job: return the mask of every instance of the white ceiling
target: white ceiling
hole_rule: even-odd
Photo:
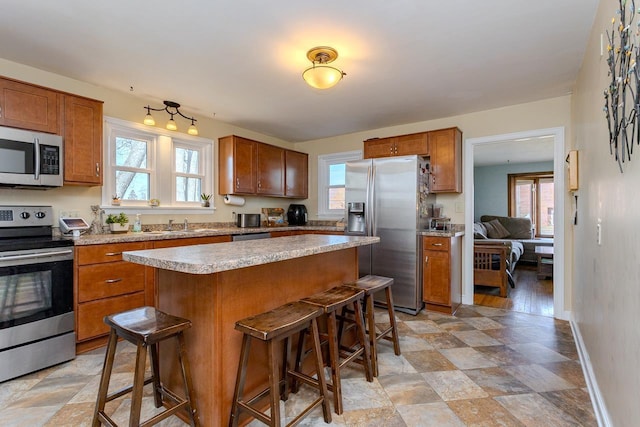
[[[480,144],[474,147],[474,167],[522,163],[532,163],[550,161],[554,161],[554,138],[552,134],[551,136],[536,137],[502,141],[493,143]]]
[[[570,94],[582,58],[599,0],[451,0],[443,1],[407,0],[326,0],[322,2],[245,0],[233,1],[193,0],[182,2],[171,0],[110,0],[101,2],[81,0],[3,0],[0,16],[0,57],[105,87],[128,92],[132,86],[134,93],[159,107],[164,99],[180,102],[185,113],[212,117],[241,127],[295,142],[433,119]],[[320,44],[337,48],[340,57],[333,64],[348,74],[336,87],[325,91],[310,89],[301,78],[301,72],[311,64],[306,57],[307,50]]]

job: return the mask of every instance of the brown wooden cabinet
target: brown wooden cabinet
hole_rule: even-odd
[[[423,299],[428,309],[453,314],[461,303],[462,269],[461,260],[462,252],[461,237],[438,237],[424,236],[422,242],[423,267],[422,271]]]
[[[256,192],[258,195],[271,196],[284,196],[285,184],[285,151],[283,148],[263,143],[256,143],[257,147],[257,188]]]
[[[38,86],[5,78],[0,78],[0,125],[25,129],[56,134],[60,134],[59,92]]]
[[[293,198],[308,198],[308,154],[290,150],[285,150],[285,196]]]
[[[462,192],[462,136],[461,131],[457,128],[451,128],[428,132],[430,152],[431,182],[431,192],[435,193],[442,192],[453,192],[458,193]]]
[[[385,138],[378,138],[364,141],[364,158],[371,158],[388,157],[410,155],[420,155],[425,156],[429,155],[429,143],[426,131],[420,133],[410,134]]]
[[[105,315],[146,305],[154,305],[154,290],[148,288],[147,276],[150,269],[139,265],[129,263],[122,260],[122,252],[150,248],[150,243],[143,242],[80,246],[75,247],[74,274],[74,308],[76,315],[76,337],[78,352],[95,348],[104,344],[109,328],[102,322]]]
[[[63,110],[63,133],[65,153],[64,160],[64,185],[103,185],[102,156],[103,102],[86,98],[64,94],[62,98]]]
[[[276,197],[307,198],[308,192],[308,155],[294,151],[232,135],[219,139],[218,171],[219,183],[218,194],[223,195],[229,194],[246,195],[256,195]]]

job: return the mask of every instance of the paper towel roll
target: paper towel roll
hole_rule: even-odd
[[[243,197],[231,195],[225,195],[224,198],[224,203],[227,205],[238,206],[242,206],[245,204],[245,200]]]

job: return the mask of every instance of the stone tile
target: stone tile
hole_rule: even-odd
[[[469,324],[465,322],[461,321],[456,321],[443,323],[438,325],[440,329],[444,330],[448,332],[455,331],[464,331],[475,330],[475,328]]]
[[[33,407],[26,411],[24,408],[16,407],[8,408],[0,411],[0,426],[6,427],[43,426],[60,408],[60,406],[49,406]]]
[[[24,377],[18,379],[10,381],[4,382],[0,387],[0,410],[11,402],[19,398],[22,394],[30,389],[34,386],[39,383],[40,380],[35,378],[29,379],[23,379]]]
[[[485,317],[472,317],[468,318],[463,318],[462,321],[470,325],[479,330],[496,329],[504,328],[503,325],[489,318]]]
[[[486,317],[500,316],[504,316],[508,315],[512,311],[503,309],[490,307],[481,306],[475,305],[474,310],[479,314]]]
[[[345,411],[343,417],[345,424],[350,427],[406,427],[407,425],[402,418],[399,412],[393,407],[383,407],[364,410]],[[304,422],[300,424],[304,426]]]
[[[587,387],[581,364],[577,361],[573,361],[539,364],[544,368],[564,379],[577,387]]]
[[[100,375],[96,375],[81,389],[69,400],[69,403],[77,403],[94,402],[96,401],[100,380]],[[127,373],[112,373],[109,385],[109,392],[111,393],[123,388],[132,384],[133,380],[133,372]],[[144,389],[147,393],[152,387],[148,385]]]
[[[378,366],[379,376],[413,374],[417,372],[415,368],[411,365],[403,355],[397,356],[393,353],[378,353]]]
[[[399,341],[401,352],[411,351],[434,350],[434,347],[428,342],[420,336],[399,336]],[[380,340],[377,345],[379,353],[386,352],[394,352],[393,345],[391,341],[384,340]]]
[[[437,333],[441,333],[442,331],[435,322],[428,320],[418,320],[416,321],[405,321],[404,324],[410,328],[414,332],[418,334]]]
[[[24,393],[19,398],[8,405],[8,408],[30,408],[47,406],[60,408],[65,404],[89,382],[94,377],[90,376],[74,376],[63,378],[46,378],[42,380],[36,385]]]
[[[575,386],[542,367],[542,366],[533,364],[532,365],[507,366],[502,368],[511,375],[532,389],[537,392],[542,392],[559,390],[575,388]]]
[[[392,406],[391,401],[378,381],[368,382],[363,378],[359,379],[346,379],[341,381],[343,396],[343,401],[344,411],[373,408],[388,406]]]
[[[588,392],[583,389],[572,389],[568,390],[564,390],[540,393],[546,399],[578,421],[583,426],[598,426],[597,422]]]
[[[496,363],[485,357],[475,349],[470,347],[464,348],[442,349],[438,351],[454,364],[459,369],[471,369],[493,367],[497,366]]]
[[[537,393],[526,394],[503,396],[493,398],[498,402],[523,424],[530,427],[549,426],[561,427],[566,426],[578,426],[580,425],[574,418],[567,414]]]
[[[467,345],[456,337],[449,333],[442,333],[438,334],[426,334],[421,336],[435,349],[452,348],[456,348],[467,347]]]
[[[378,377],[378,381],[394,405],[408,405],[424,403],[429,403],[442,400],[436,392],[430,387],[422,376],[414,374],[407,374],[403,375],[397,375],[382,377]]]
[[[495,346],[476,347],[475,349],[490,360],[501,366],[508,365],[517,365],[530,364],[530,360],[519,352],[505,345],[499,345]]]
[[[529,359],[534,363],[545,363],[567,361],[570,359],[538,343],[527,343],[525,344],[511,344],[509,347],[519,352]]]
[[[55,378],[72,376],[77,375],[100,375],[104,361],[104,356],[100,355],[79,355],[74,359],[62,365],[48,376],[48,378]]]
[[[467,426],[498,427],[521,427],[525,425],[516,419],[513,415],[493,399],[489,398],[475,399],[452,401],[446,403]]]
[[[501,368],[486,368],[482,369],[465,370],[464,373],[491,396],[530,393],[534,391]]]
[[[431,372],[423,373],[422,375],[430,386],[433,388],[444,401],[480,398],[489,397],[488,393],[483,390],[461,371],[441,371],[437,372]]]
[[[470,306],[465,305],[461,306],[456,310],[455,317],[458,318],[478,317],[479,313],[475,310],[475,306]]]
[[[74,403],[65,405],[48,420],[44,426],[48,427],[73,426],[78,427],[87,427],[91,426],[95,407],[95,402],[91,403]]]
[[[433,350],[431,351],[409,352],[403,353],[403,357],[415,368],[416,372],[444,371],[445,370],[455,370],[457,367],[441,354],[437,351]]]
[[[505,344],[515,344],[530,343],[534,341],[536,337],[536,328],[528,327],[520,327],[518,328],[508,328],[485,330],[484,332],[488,335],[496,339]]]
[[[575,343],[572,339],[552,339],[550,340],[546,340],[538,341],[540,344],[572,360],[579,360],[579,355]]]
[[[470,331],[452,331],[451,334],[458,338],[466,344],[472,347],[501,345],[502,343],[479,330],[472,330]]]
[[[408,427],[424,427],[430,425],[441,427],[464,427],[465,425],[455,413],[443,402],[430,403],[414,405],[398,406],[397,409]]]

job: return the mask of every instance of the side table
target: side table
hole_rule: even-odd
[[[537,279],[544,279],[547,277],[553,278],[553,264],[554,250],[553,246],[535,246],[535,252],[537,259]]]

